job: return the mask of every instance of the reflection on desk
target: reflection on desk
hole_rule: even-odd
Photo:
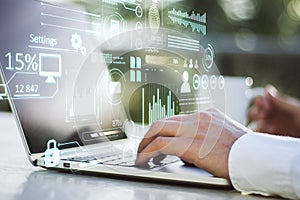
[[[120,199],[124,200],[145,199],[158,200],[162,199],[166,200],[187,199],[191,200],[193,199],[224,200],[232,199],[236,200],[249,199],[265,199],[272,200],[277,198],[266,198],[259,196],[244,196],[236,191],[222,190],[218,190],[206,188],[188,187],[183,185],[179,186],[138,181],[130,181],[122,179],[114,179],[75,174],[61,173],[32,166],[28,161],[17,128],[16,123],[11,113],[0,112],[0,131],[1,135],[0,146],[0,199],[40,199],[47,200],[70,199],[74,200],[91,199]]]

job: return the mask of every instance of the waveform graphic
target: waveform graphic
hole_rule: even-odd
[[[168,16],[174,24],[177,24],[185,26],[186,28],[189,26],[192,28],[192,32],[196,32],[201,33],[204,35],[206,35],[206,22],[207,20],[206,13],[202,14],[202,15],[199,13],[195,13],[193,10],[191,14],[187,13],[189,12],[184,12],[180,10],[176,10],[174,7],[172,10],[168,11]]]

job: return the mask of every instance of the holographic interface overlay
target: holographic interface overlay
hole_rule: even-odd
[[[196,10],[193,3],[169,0],[142,0],[130,1],[124,0],[78,1],[68,4],[31,0],[26,1],[10,0],[3,0],[5,7],[0,7],[2,24],[14,24],[10,27],[0,30],[1,39],[0,59],[3,82],[0,86],[0,99],[9,99],[13,109],[18,115],[18,122],[21,126],[31,154],[42,153],[49,155],[59,155],[51,159],[65,156],[59,151],[72,147],[80,147],[73,151],[77,155],[84,153],[94,156],[94,144],[106,144],[103,150],[113,149],[117,146],[121,152],[130,152],[135,155],[137,146],[151,124],[160,119],[174,116],[191,114],[212,107],[224,110],[224,78],[220,75],[214,62],[215,54],[213,42],[206,41],[207,29],[207,11],[201,7]],[[115,145],[126,139],[130,141],[126,147]],[[23,27],[21,35],[15,27]]]
[[[155,30],[148,29],[126,32],[116,37],[124,39],[117,45],[112,45],[114,38],[104,43],[90,54],[82,66],[75,85],[73,103],[74,117],[78,134],[87,151],[97,160],[101,160],[101,155],[97,158],[97,147],[87,145],[105,141],[111,145],[107,148],[118,149],[124,155],[129,152],[135,157],[139,143],[149,128],[155,121],[177,115],[186,115],[199,112],[213,107],[224,111],[224,77],[220,75],[214,61],[214,49],[209,43],[205,48],[196,43],[198,51],[177,47],[170,46],[170,37],[179,40],[193,40],[182,33],[165,29]],[[207,154],[216,142],[221,130],[214,130],[207,141],[206,148],[204,143],[204,154]],[[125,145],[115,145],[114,141],[121,138],[128,138],[130,142]],[[191,136],[195,135],[199,124],[195,124],[195,133],[190,133]],[[136,40],[141,41],[136,45]],[[192,143],[187,143],[187,148]]]

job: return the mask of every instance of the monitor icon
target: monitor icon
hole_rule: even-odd
[[[57,82],[56,81],[55,78],[60,77],[61,77],[62,72],[61,69],[61,55],[57,54],[52,54],[40,53],[39,56],[39,75],[43,77],[47,77],[46,81],[44,82],[52,84]]]
[[[1,100],[5,99],[2,97],[7,96],[7,94],[6,85],[4,84],[0,84],[0,100]]]

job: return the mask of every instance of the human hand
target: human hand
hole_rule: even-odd
[[[256,124],[255,131],[273,134],[279,135],[283,135],[295,137],[300,137],[300,105],[299,101],[289,97],[280,96],[275,88],[271,86],[267,86],[265,92],[264,96],[259,96],[255,97],[253,101],[253,105],[249,108],[248,115],[248,119],[249,123],[253,122]]]
[[[148,162],[152,158],[156,160],[160,160],[164,158],[164,155],[175,155],[181,158],[184,162],[192,164],[207,171],[216,176],[220,177],[229,178],[228,165],[228,158],[230,150],[234,142],[241,136],[250,131],[250,130],[226,116],[226,115],[215,109],[210,109],[206,111],[184,116],[175,116],[171,118],[157,121],[153,124],[139,145],[138,154],[136,161],[136,165],[141,166]]]

